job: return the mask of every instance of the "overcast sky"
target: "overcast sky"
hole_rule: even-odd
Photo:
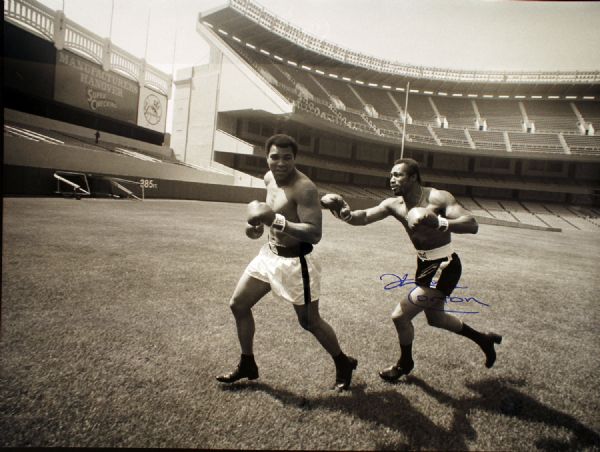
[[[600,70],[600,2],[576,2],[456,0],[256,0],[272,13],[313,35],[356,51],[406,64],[455,69],[518,71],[525,70],[558,71],[583,70]],[[43,4],[55,9],[65,9],[66,16],[103,37],[111,37],[114,44],[140,57],[145,57],[149,63],[169,73],[176,69],[206,62],[209,48],[195,30],[197,13],[225,3],[218,0],[43,0]]]

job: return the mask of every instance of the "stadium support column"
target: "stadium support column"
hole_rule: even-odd
[[[103,45],[102,66],[103,70],[107,72],[111,70],[111,43],[109,38],[105,38]],[[140,71],[140,76],[143,77],[139,80],[140,88],[144,86],[144,82],[143,78],[145,75],[146,67],[146,63],[144,59],[143,64],[142,71]]]
[[[54,45],[56,49],[61,50],[64,48],[65,38],[66,33],[65,22],[65,16],[63,10],[57,10],[54,19]]]
[[[185,153],[187,163],[203,166],[209,166],[213,159],[214,136],[216,131],[217,109],[221,68],[223,57],[222,53],[215,47],[211,47],[210,60],[209,64],[194,68],[191,83],[188,134]]]
[[[174,83],[175,89],[173,104],[173,128],[171,140],[171,145],[176,155],[177,159],[186,162],[185,155],[187,146],[189,126],[189,117],[191,94],[192,77],[193,71],[192,67],[180,70],[176,75]]]
[[[407,82],[405,93],[405,105],[404,109],[403,126],[402,132],[401,151],[401,158],[405,157],[404,156],[405,138],[406,132],[406,128],[408,112],[408,99],[410,82]]]

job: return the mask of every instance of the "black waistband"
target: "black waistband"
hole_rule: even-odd
[[[269,247],[272,252],[277,255],[283,257],[291,258],[292,257],[298,257],[306,255],[310,253],[313,249],[312,244],[305,242],[300,242],[297,246],[291,247],[287,247],[279,246],[269,243]]]

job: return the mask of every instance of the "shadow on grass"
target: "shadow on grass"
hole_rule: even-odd
[[[232,391],[261,391],[289,406],[304,410],[322,409],[344,412],[369,422],[392,429],[403,435],[405,442],[379,443],[375,446],[377,450],[432,449],[469,449],[467,442],[477,439],[477,433],[469,420],[469,413],[473,410],[480,410],[525,421],[568,430],[572,434],[569,441],[560,440],[553,438],[541,438],[535,441],[535,447],[544,450],[578,450],[597,447],[600,443],[600,436],[570,415],[547,406],[517,389],[525,385],[524,380],[487,379],[465,385],[477,394],[475,397],[456,398],[431,386],[420,378],[410,376],[394,385],[404,385],[418,387],[441,404],[451,408],[454,416],[451,427],[447,429],[438,426],[422,413],[413,408],[408,398],[392,389],[384,391],[365,392],[366,385],[353,386],[350,392],[339,394],[333,392],[321,397],[309,398],[262,383],[257,383],[223,386],[223,390]]]
[[[540,438],[535,441],[535,447],[544,450],[579,450],[600,446],[600,435],[587,427],[572,416],[545,405],[516,388],[526,385],[523,380],[510,380],[488,379],[472,383],[466,383],[467,387],[478,394],[474,397],[461,399],[455,398],[429,385],[421,379],[413,378],[412,383],[422,389],[439,402],[454,409],[453,429],[460,431],[472,428],[467,417],[470,410],[481,410],[514,418],[531,423],[535,423],[568,430],[571,434],[570,441],[559,440],[554,438]]]

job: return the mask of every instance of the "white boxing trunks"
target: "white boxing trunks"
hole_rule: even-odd
[[[303,255],[297,252],[286,253],[289,249],[274,246],[267,243],[261,247],[257,256],[247,266],[245,273],[254,278],[270,284],[272,292],[277,298],[290,302],[297,305],[302,305],[319,299],[320,293],[320,285],[321,269],[320,265],[311,253]],[[283,257],[292,253],[295,257]]]

